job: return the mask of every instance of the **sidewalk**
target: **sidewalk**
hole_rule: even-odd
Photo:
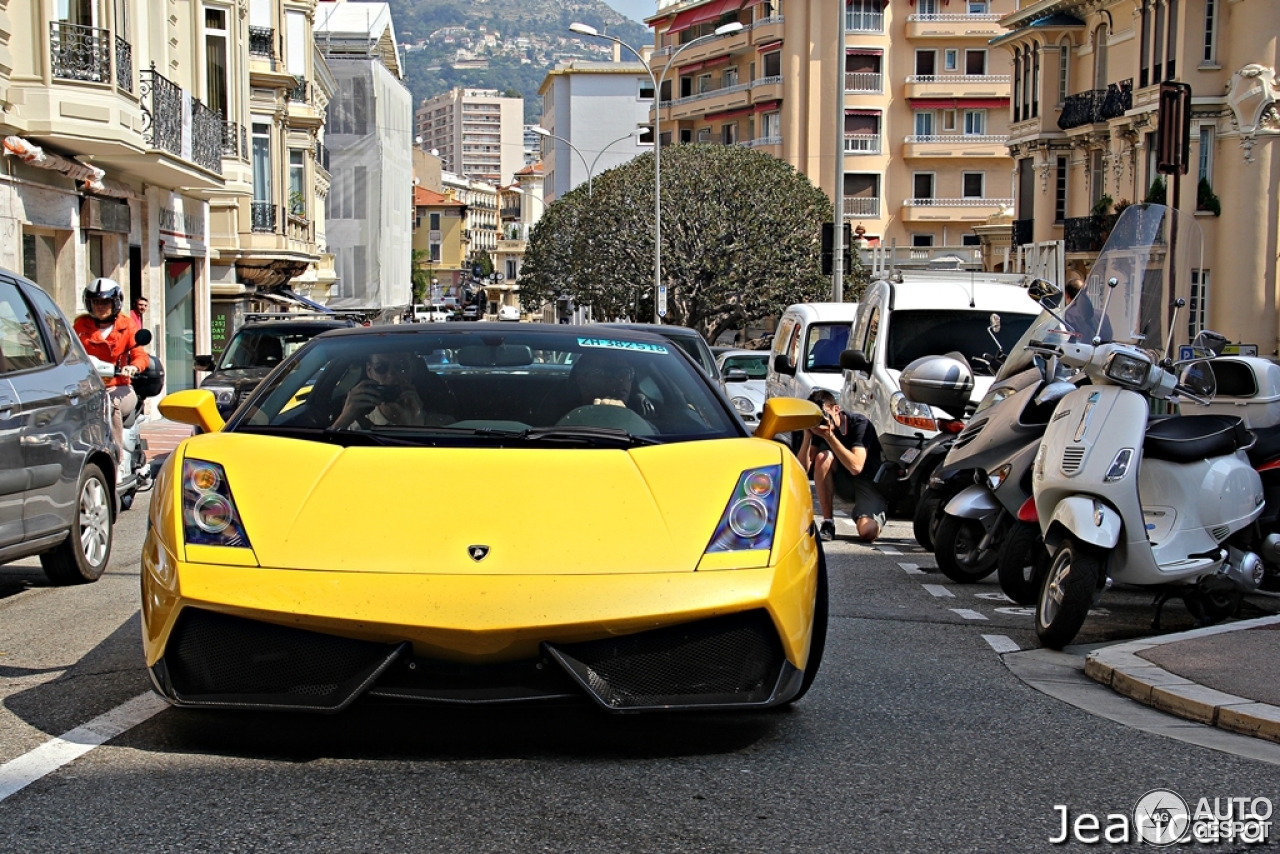
[[[1122,695],[1182,718],[1280,743],[1280,615],[1256,619],[1219,625],[1166,636],[1136,640],[1099,649],[1087,655],[1084,674]]]
[[[148,462],[164,459],[185,439],[194,434],[194,427],[157,417],[153,417],[144,422],[140,430],[141,437],[147,442],[147,458]]]

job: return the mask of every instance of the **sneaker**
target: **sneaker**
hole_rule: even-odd
[[[833,520],[826,520],[821,523],[819,530],[819,539],[823,541],[834,541],[836,533]]]

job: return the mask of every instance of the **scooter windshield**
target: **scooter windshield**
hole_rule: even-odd
[[[1086,286],[1066,308],[1062,315],[1072,332],[1088,343],[1096,336],[1102,342],[1127,343],[1158,351],[1165,349],[1165,336],[1171,324],[1174,300],[1179,296],[1190,297],[1191,269],[1201,267],[1202,237],[1199,226],[1190,215],[1162,205],[1135,203],[1121,213],[1087,279]],[[1117,282],[1108,299],[1109,282]]]

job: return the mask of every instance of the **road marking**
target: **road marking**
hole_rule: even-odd
[[[912,563],[900,562],[899,565],[906,573],[916,575],[927,574],[919,568],[918,564]]]
[[[1019,645],[1009,637],[1001,635],[991,635],[983,634],[983,639],[990,645],[992,649],[998,653],[1018,652],[1020,649]]]
[[[961,608],[952,608],[951,611],[968,620],[980,620],[985,621],[989,619],[986,616],[974,610]]]
[[[933,596],[939,598],[955,598],[954,594],[945,587],[941,585],[931,584],[923,584],[922,587]]]
[[[883,554],[888,555],[902,555],[902,552],[895,547],[882,545],[874,547]]]
[[[1014,601],[1004,594],[997,592],[976,593],[975,598],[1001,602],[1011,603]]]
[[[168,708],[168,704],[154,693],[149,692],[138,696],[88,722],[46,742],[33,750],[0,766],[0,802],[32,783],[66,765],[95,748]]]
[[[1034,616],[1036,609],[1033,607],[998,607],[993,610],[999,613],[1017,616]]]

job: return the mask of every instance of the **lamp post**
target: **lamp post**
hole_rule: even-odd
[[[624,136],[609,142],[598,153],[588,166],[584,154],[571,142],[565,138],[554,134],[539,126],[535,126],[530,129],[538,136],[558,140],[565,143],[579,156],[587,170],[589,197],[593,196],[593,177],[595,167],[601,155],[616,143],[633,137],[636,131],[631,132]]]
[[[661,257],[661,209],[660,118],[662,106],[661,95],[661,85],[670,69],[675,66],[675,60],[686,49],[707,40],[741,31],[744,27],[741,22],[734,21],[721,26],[712,33],[690,40],[674,52],[664,67],[661,75],[655,76],[649,62],[645,60],[637,50],[618,37],[601,33],[591,26],[574,22],[568,29],[576,34],[608,40],[628,49],[638,60],[649,75],[654,87],[654,132],[653,137],[655,157],[655,205],[654,228],[655,249],[654,260],[654,294],[655,304],[654,323],[661,324],[665,309],[665,299],[659,299],[662,292]]]

